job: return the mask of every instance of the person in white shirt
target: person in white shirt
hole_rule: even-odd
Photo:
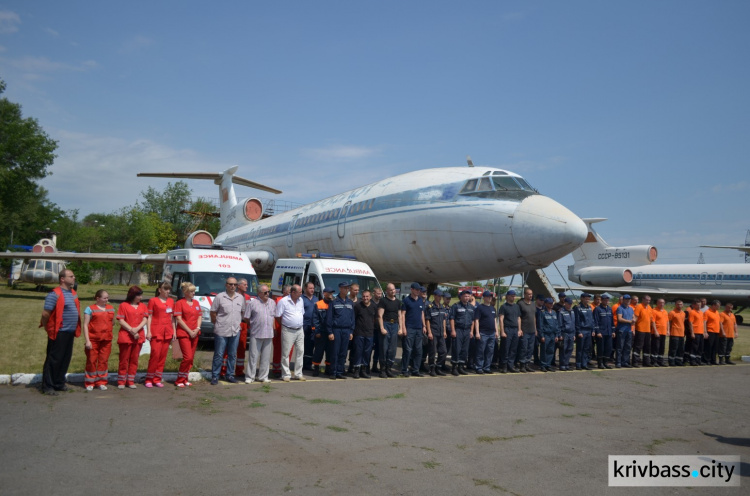
[[[280,320],[282,345],[281,352],[282,381],[289,382],[292,378],[302,381],[306,380],[302,373],[304,350],[304,335],[303,328],[304,306],[301,296],[302,292],[300,285],[293,285],[289,295],[283,298],[277,303],[276,316]],[[290,373],[290,352],[293,345],[295,351],[294,364],[294,373]]]

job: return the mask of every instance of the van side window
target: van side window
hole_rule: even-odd
[[[316,274],[311,274],[308,282],[310,282],[314,283],[315,287],[315,292],[314,294],[320,299],[322,299],[322,289],[324,289],[320,287],[320,282]]]
[[[301,284],[301,278],[300,274],[296,273],[284,273],[283,280],[283,286],[290,285],[290,286],[296,284]]]

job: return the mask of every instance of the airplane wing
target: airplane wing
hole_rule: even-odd
[[[750,254],[750,246],[729,246],[707,245],[700,245],[700,247],[706,247],[722,249],[732,249],[742,251],[746,253],[746,254]]]
[[[0,258],[5,259],[13,259],[34,260],[39,259],[65,261],[77,260],[93,262],[138,263],[161,263],[166,260],[167,254],[141,254],[105,253],[82,253],[64,252],[44,253],[22,252],[7,252],[0,252]]]
[[[216,184],[220,184],[222,176],[220,173],[200,173],[178,172],[171,172],[167,173],[138,173],[136,177],[151,177],[174,178],[198,179],[213,180]],[[244,178],[232,175],[232,183],[264,191],[276,194],[282,193],[282,191]],[[237,166],[233,166],[234,171],[237,171]]]

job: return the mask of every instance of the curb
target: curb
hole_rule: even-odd
[[[38,384],[42,382],[42,374],[33,374],[17,373],[9,375],[0,375],[0,385],[13,385],[13,386]],[[193,372],[189,373],[188,380],[191,382],[197,382],[203,380],[210,380],[211,372]],[[70,383],[84,383],[84,373],[71,373],[66,375],[66,381]],[[162,374],[164,382],[174,382],[177,378],[177,373],[172,372]],[[110,373],[107,381],[113,384],[117,382],[117,373]],[[138,373],[136,376],[136,381],[140,382],[144,380],[146,375],[145,373]]]

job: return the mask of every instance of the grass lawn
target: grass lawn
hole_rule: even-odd
[[[39,325],[45,293],[35,291],[31,285],[20,285],[18,289],[12,289],[3,284],[0,288],[0,313],[3,317],[0,327],[0,374],[27,373],[41,373],[46,354],[47,334]],[[94,294],[99,288],[108,290],[111,299],[123,300],[127,292],[127,286],[79,285],[78,292],[82,309],[94,303]],[[75,340],[73,355],[69,369],[69,373],[84,372],[85,364],[84,340],[82,336]],[[109,364],[110,373],[118,371],[119,351],[116,340],[119,327],[116,323],[114,331],[114,338]],[[206,358],[207,354],[198,352],[196,356],[193,370],[210,367],[210,359]],[[178,371],[179,361],[173,360],[169,352],[164,371]],[[139,360],[139,371],[146,371],[149,355],[142,355]],[[144,287],[144,296],[154,295],[156,287]],[[118,303],[112,303],[116,308]]]

